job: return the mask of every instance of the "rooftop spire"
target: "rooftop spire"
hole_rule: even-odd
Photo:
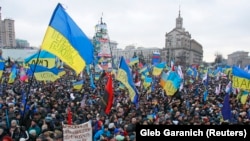
[[[180,4],[179,6],[179,17],[181,17],[180,13],[181,14],[180,8]]]
[[[1,18],[1,5],[0,8],[0,23],[2,19]]]
[[[181,16],[180,4],[179,6],[179,14],[177,18],[176,19],[176,28],[177,28],[181,29],[183,24],[183,20]]]
[[[100,24],[103,24],[102,20],[103,14],[103,12],[102,12]]]

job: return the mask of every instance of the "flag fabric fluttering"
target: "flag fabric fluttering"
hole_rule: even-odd
[[[227,93],[231,93],[232,91],[232,84],[230,80],[225,89],[226,94]]]
[[[44,50],[39,50],[38,52],[24,59],[24,63],[26,68],[28,68],[30,64],[36,64],[36,63],[45,67],[50,68],[54,67],[56,63],[56,56]]]
[[[11,72],[9,76],[8,84],[9,82],[9,84],[14,83],[15,80],[17,75],[17,69],[15,63],[12,67]]]
[[[160,84],[165,91],[168,96],[173,96],[177,91],[180,87],[181,84],[183,80],[178,74],[178,73],[174,71],[170,71],[168,74],[164,73],[162,74]]]
[[[250,64],[248,65],[246,65],[244,69],[244,71],[247,71],[245,72],[250,73]]]
[[[160,86],[162,86],[162,87],[166,92],[166,88],[165,88],[167,80],[168,80],[168,73],[163,72],[161,76],[160,82]]]
[[[0,60],[0,79],[2,77],[3,71],[5,67],[5,62],[2,60]]]
[[[175,71],[174,61],[171,61],[170,66],[172,71]]]
[[[47,68],[43,66],[38,65],[34,65],[32,64],[31,63],[30,68],[36,79],[36,80],[41,81],[50,81],[54,82],[55,81],[59,78],[58,73],[59,73],[58,68],[55,67],[51,68]]]
[[[61,77],[66,74],[66,71],[63,69],[58,69],[58,77]]]
[[[52,16],[41,46],[41,49],[49,52],[55,55],[56,56],[69,66],[76,71],[77,75],[78,74],[84,69],[86,65],[90,64],[94,61],[94,57],[93,50],[94,50],[93,45],[90,40],[82,31],[74,21],[68,14],[59,2],[58,4],[54,11]]]
[[[26,68],[22,67],[20,69],[20,80],[23,82],[27,82],[28,80],[28,75],[27,77],[25,69]]]
[[[184,80],[184,77],[181,66],[179,65],[178,64],[177,71],[177,72],[181,79]],[[183,82],[182,82],[179,88],[180,92],[182,90],[184,86]]]
[[[235,66],[232,69],[232,73],[233,77],[232,82],[232,86],[235,88],[239,88],[241,89],[250,91],[250,74],[247,72]]]
[[[152,59],[152,65],[156,65],[156,64],[160,63],[160,53],[158,52],[153,52]]]
[[[83,80],[80,80],[73,83],[73,88],[76,90],[81,90],[84,82]]]
[[[131,66],[137,64],[135,63],[139,63],[139,57],[134,57],[136,58],[131,58],[129,64]]]
[[[166,64],[167,63],[163,62],[158,64],[156,64],[153,68],[153,72],[151,73],[155,76],[159,76],[164,68],[165,68]]]
[[[249,93],[250,92],[248,92],[244,90],[243,89],[239,95],[240,95],[240,100],[241,104],[244,104],[242,105],[246,104]]]
[[[231,110],[229,98],[230,93],[226,93],[223,104],[223,106],[221,110],[223,118],[223,120],[230,120],[231,118]]]
[[[73,124],[72,117],[72,113],[71,108],[68,108],[67,113],[67,123],[68,125],[72,125]]]
[[[145,66],[139,70],[139,74],[140,72],[141,74],[146,76],[150,74],[149,73],[148,66]]]
[[[139,100],[138,97],[139,99],[139,94],[137,89],[133,81],[133,77],[131,73],[130,69],[125,60],[123,56],[122,56],[120,61],[119,68],[118,70],[116,79],[122,83],[128,90],[129,92],[129,96],[131,100],[134,104],[138,105]]]
[[[209,78],[208,71],[203,78],[203,80],[202,80],[205,87],[205,90],[203,96],[204,103],[207,99],[208,94],[208,90]]]
[[[93,75],[94,74],[90,73],[90,86],[92,89],[96,89],[96,87],[94,81]]]
[[[152,81],[152,77],[148,77],[146,76],[143,83],[144,88],[146,89],[151,85]]]
[[[100,74],[95,74],[94,78],[95,77],[94,79],[97,81],[99,80],[100,76]]]
[[[206,89],[203,94],[203,101],[206,101],[207,100],[208,92]]]
[[[104,95],[108,95],[106,96],[104,96],[102,100],[103,104],[101,105],[103,105],[103,109],[106,114],[108,115],[110,113],[113,103],[114,96],[113,91],[112,75],[109,75],[108,78],[107,85],[106,83],[105,91]],[[108,99],[105,99],[106,98]]]

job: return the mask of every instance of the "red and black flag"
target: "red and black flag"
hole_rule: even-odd
[[[114,96],[113,93],[113,88],[112,79],[112,75],[108,75],[108,79],[107,83],[105,87],[105,91],[103,97],[101,99],[101,104],[102,108],[106,114],[109,114],[111,110],[113,103]]]

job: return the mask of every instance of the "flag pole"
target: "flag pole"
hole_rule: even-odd
[[[34,68],[35,69],[30,71],[32,71],[32,76],[29,82],[27,91],[25,97],[25,101],[24,108],[23,112],[21,116],[22,116],[21,119],[21,125],[23,125],[25,115],[27,103],[29,99],[30,90],[34,79],[34,73],[36,69],[38,63],[41,50],[42,49],[39,49],[36,61]]]

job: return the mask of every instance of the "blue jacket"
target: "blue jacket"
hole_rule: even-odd
[[[100,138],[102,134],[106,134],[108,138],[109,137],[110,137],[111,135],[110,131],[106,130],[108,131],[105,131],[103,126],[102,125],[102,129],[101,129],[95,133],[94,137],[94,141],[98,141]]]

